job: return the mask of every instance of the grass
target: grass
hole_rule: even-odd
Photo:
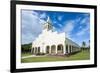
[[[31,53],[23,53],[22,52],[21,57],[32,55]]]
[[[86,60],[90,59],[90,52],[88,51],[82,51],[78,53],[70,56],[68,59],[69,60]]]
[[[65,56],[61,57],[62,56],[47,56],[39,57],[35,57],[25,58],[21,60],[22,63],[35,62],[45,62],[58,61],[67,61],[80,60],[89,60],[90,58],[90,52],[85,50],[86,51],[82,51],[78,53],[68,56],[69,57]]]

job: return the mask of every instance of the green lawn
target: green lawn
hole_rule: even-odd
[[[89,60],[90,58],[90,52],[88,51],[81,51],[81,52],[68,56],[70,57],[64,56],[65,57],[57,56],[50,56],[38,57],[34,57],[26,58],[21,60],[22,63],[35,62],[44,62],[57,61],[67,61],[80,60]]]
[[[21,57],[32,55],[31,53],[23,53],[22,52]]]

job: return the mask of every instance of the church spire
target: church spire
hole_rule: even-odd
[[[48,15],[47,22],[47,23],[51,24],[51,21],[49,16]]]
[[[48,32],[48,30],[52,30],[53,27],[49,16],[48,16],[45,24],[44,25],[44,30],[45,28]]]
[[[48,15],[47,22],[51,21],[50,20],[50,17]]]

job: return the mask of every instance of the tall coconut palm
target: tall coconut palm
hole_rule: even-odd
[[[84,50],[86,47],[86,42],[84,40],[82,43],[82,49]]]

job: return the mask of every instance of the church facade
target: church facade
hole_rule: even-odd
[[[41,34],[32,42],[32,45],[31,52],[34,54],[42,53],[54,55],[63,55],[72,53],[77,52],[81,50],[79,45],[74,42],[71,40],[67,38],[66,39],[65,32],[61,33],[56,32],[58,31],[53,31],[53,26],[51,22],[49,16],[46,22],[45,22],[43,26],[43,30]]]

